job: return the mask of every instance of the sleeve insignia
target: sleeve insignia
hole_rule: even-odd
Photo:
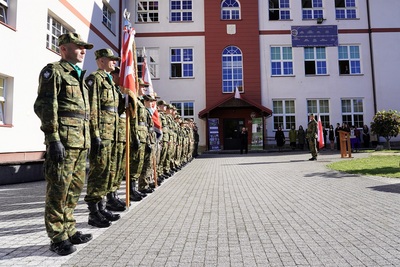
[[[45,80],[48,80],[52,75],[53,74],[52,69],[48,68],[47,67],[44,71],[43,69],[42,76]]]
[[[92,87],[94,83],[93,79],[88,79],[87,82],[86,82],[89,87]]]

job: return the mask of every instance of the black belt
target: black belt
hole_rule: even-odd
[[[106,111],[107,111],[116,112],[114,113],[118,112],[118,108],[113,106],[101,106],[101,110]]]
[[[85,114],[79,113],[68,111],[60,111],[59,113],[58,111],[58,116],[61,117],[68,117],[79,118],[84,120],[88,120],[89,118],[89,114]]]

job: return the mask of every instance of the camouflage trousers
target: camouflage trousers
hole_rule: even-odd
[[[117,142],[116,147],[116,155],[114,159],[111,160],[116,162],[115,163],[116,167],[115,175],[114,180],[113,178],[112,185],[110,191],[114,192],[120,188],[121,183],[124,178],[126,171],[125,173],[126,168],[125,163],[126,165],[126,151],[125,146],[126,148],[126,143],[124,142]]]
[[[111,160],[116,157],[116,142],[109,140],[102,140],[102,147],[98,155],[90,155],[90,166],[87,184],[87,193],[84,200],[87,202],[98,202],[102,200],[104,196],[111,191],[112,186],[112,182],[115,176],[116,170],[116,162]]]
[[[154,170],[156,167],[156,146],[155,144],[151,144],[152,151],[150,152],[145,152],[143,167],[141,174],[139,178],[138,189],[141,190],[147,188],[150,182],[151,183],[155,181],[151,178],[154,178]],[[143,183],[144,180],[148,182]]]
[[[168,142],[167,141],[163,141],[162,144],[160,154],[160,159],[158,167],[158,172],[161,174],[169,172],[170,168],[169,167],[168,146]]]
[[[311,138],[310,140],[309,138],[309,146],[311,153],[312,157],[316,158],[317,156],[317,143],[315,138]]]
[[[54,163],[47,154],[44,165],[45,177],[47,183],[45,207],[45,223],[47,234],[54,243],[66,240],[76,233],[76,221],[74,218],[73,214],[83,188],[86,174],[86,169],[87,149],[70,149],[66,148],[66,157],[62,163]]]
[[[142,170],[143,172],[143,167],[145,159],[145,150],[146,144],[144,143],[140,143],[137,150],[135,151],[132,150],[131,154],[130,169],[130,177],[131,181],[138,181],[139,189],[144,188],[148,186],[148,182],[141,176]]]

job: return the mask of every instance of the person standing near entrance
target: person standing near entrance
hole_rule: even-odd
[[[93,45],[83,41],[78,33],[69,33],[58,36],[58,41],[61,57],[61,61],[48,64],[40,73],[37,99],[34,104],[34,111],[41,121],[41,129],[45,134],[46,153],[44,165],[45,179],[47,183],[44,218],[48,237],[51,239],[50,250],[62,256],[71,254],[77,250],[74,244],[86,243],[92,239],[92,234],[84,234],[76,229],[76,221],[73,214],[85,182],[86,170],[86,160],[90,144],[89,119],[89,102],[88,89],[84,81],[85,70],[80,69],[76,64],[83,62],[87,49],[92,49]]]
[[[244,127],[242,127],[242,129],[240,133],[240,154],[243,154],[243,149],[246,155],[248,152],[248,132],[246,128]]]
[[[317,140],[318,128],[317,123],[315,119],[313,114],[310,114],[309,117],[309,121],[307,129],[307,133],[306,136],[309,143],[309,147],[311,152],[312,157],[308,160],[312,161],[317,160]]]

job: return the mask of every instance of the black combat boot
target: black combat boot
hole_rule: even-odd
[[[98,208],[98,203],[94,202],[88,202],[88,208],[90,212],[89,215],[88,224],[99,228],[105,228],[110,226],[111,224],[111,222],[104,217],[100,212]]]
[[[99,203],[98,201],[98,207],[99,211],[107,220],[113,222],[111,221],[116,221],[120,219],[120,215],[118,214],[114,214],[106,209],[106,202],[103,198]]]
[[[116,192],[111,192],[107,194],[107,197],[106,208],[111,211],[125,211],[126,207],[124,202],[123,205],[121,200],[121,202],[116,198],[115,193]]]
[[[139,201],[143,199],[145,197],[141,195],[136,189],[136,180],[135,182],[134,180],[130,182],[130,200],[133,201]]]

